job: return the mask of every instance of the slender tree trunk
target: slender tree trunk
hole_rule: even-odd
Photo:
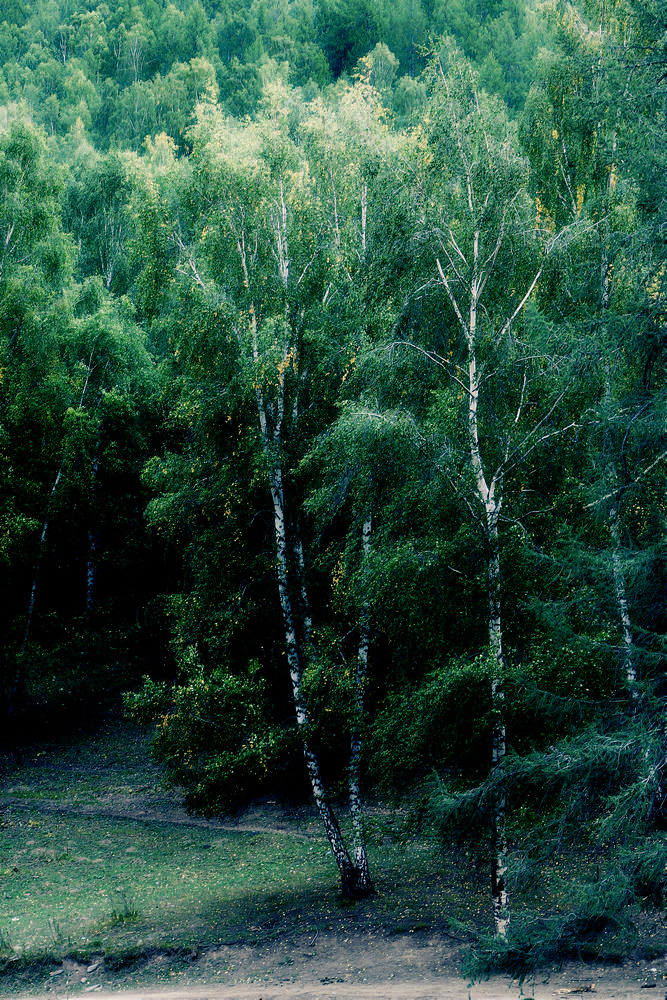
[[[486,505],[486,519],[489,549],[488,568],[489,610],[489,642],[494,661],[494,673],[491,686],[493,726],[492,735],[492,766],[494,770],[501,765],[506,752],[505,695],[504,684],[505,666],[502,637],[500,548],[498,529],[498,520],[501,503],[493,499]],[[492,894],[495,934],[505,939],[509,922],[509,903],[506,881],[507,870],[506,815],[506,788],[503,779],[495,781],[492,802],[492,843],[493,847]]]
[[[370,637],[368,600],[364,600],[359,627],[359,645],[356,669],[355,688],[356,703],[354,707],[350,744],[349,787],[349,799],[353,829],[354,863],[360,888],[368,895],[374,890],[370,875],[366,848],[360,787],[360,773],[362,749],[361,729],[364,707],[364,699],[368,665]],[[362,527],[362,552],[364,563],[368,558],[371,546],[372,524],[372,513],[370,509]]]
[[[611,565],[615,597],[622,635],[622,649],[621,662],[627,684],[633,700],[638,697],[636,683],[637,679],[633,653],[633,639],[621,551],[620,496],[610,506],[608,516],[609,530],[611,541]],[[612,272],[607,243],[608,225],[602,224],[602,247],[600,267],[600,302],[602,318],[602,328],[606,334],[612,287]],[[617,133],[615,129],[612,139],[612,145],[606,194],[609,210],[615,186],[616,168]],[[610,483],[616,486],[618,482],[618,474],[612,458],[612,443],[607,439],[606,444],[609,454],[608,470]],[[607,404],[611,404],[612,396],[611,375],[608,362],[605,366],[605,393]]]
[[[85,619],[88,623],[92,616],[94,605],[97,576],[98,535],[96,529],[91,525],[88,530],[88,550],[87,557],[86,590]],[[99,442],[98,440],[92,464],[92,486],[93,498],[95,495],[95,488],[99,462]]]
[[[46,508],[46,513],[41,532],[38,556],[33,579],[26,618],[26,623],[22,646],[22,652],[29,641],[37,596],[40,572],[48,534],[50,509],[57,491],[64,467],[64,458],[59,468],[50,492]],[[88,364],[86,377],[78,404],[79,409],[83,404],[91,375],[95,348],[92,349]]]
[[[370,610],[368,600],[364,596],[359,625],[359,643],[356,668],[355,685],[355,702],[351,727],[349,773],[349,800],[353,831],[353,850],[354,862],[359,888],[362,894],[367,895],[374,891],[370,873],[366,846],[360,785],[360,776],[362,752],[361,728],[363,719],[365,691],[368,669],[368,662],[370,639]],[[372,510],[370,506],[362,526],[362,562],[366,564],[370,553],[372,534]],[[366,254],[368,192],[367,183],[363,182],[361,193],[361,235],[362,255]]]
[[[259,378],[255,381],[255,392],[262,444],[267,465],[274,518],[274,531],[278,588],[284,628],[286,656],[291,680],[297,727],[301,736],[305,762],[316,807],[322,821],[332,854],[339,870],[342,895],[353,899],[366,894],[360,883],[357,871],[348,852],[325,788],[318,759],[309,742],[307,709],[302,689],[302,650],[297,635],[288,574],[288,547],[281,453],[285,402],[285,379],[290,362],[293,358],[293,346],[287,341],[284,346],[283,361],[279,374],[277,399],[272,406],[267,403]],[[287,208],[281,181],[279,209],[275,223],[276,254],[281,282],[285,291],[285,318],[289,330],[289,305],[287,295],[290,271],[287,232]],[[302,602],[304,606],[304,635],[308,643],[311,633],[310,615],[303,570],[303,550],[301,539],[296,535],[293,547],[299,569]],[[259,367],[257,313],[253,301],[250,306],[250,324],[252,357],[255,367]],[[238,240],[238,250],[246,288],[251,288],[243,233]]]
[[[49,515],[52,502],[57,491],[63,470],[63,465],[61,464],[52,486],[47,504],[47,513],[41,530],[39,549],[33,577],[26,618],[26,622],[21,651],[25,650],[30,637],[39,584],[40,573],[49,530]]]
[[[611,555],[612,572],[615,598],[621,627],[622,643],[621,663],[629,691],[634,699],[638,696],[636,684],[637,678],[633,652],[633,636],[629,613],[625,575],[623,569],[620,524],[620,516],[617,504],[613,504],[609,511],[609,526],[612,546]]]
[[[301,605],[301,614],[303,630],[303,637],[306,645],[310,644],[312,636],[312,618],[305,577],[305,565],[303,545],[302,540],[297,527],[294,527],[294,538],[293,549],[294,559],[296,564],[299,582],[299,593]]]
[[[308,740],[308,717],[302,690],[302,671],[301,652],[295,625],[295,618],[288,580],[288,550],[282,469],[280,461],[280,451],[284,403],[283,394],[284,384],[280,383],[279,400],[274,417],[274,427],[270,427],[267,409],[261,387],[257,383],[256,396],[262,444],[269,471],[269,484],[272,500],[278,589],[284,628],[286,656],[291,680],[297,727],[301,736],[305,762],[315,804],[323,824],[330,848],[339,871],[342,895],[353,899],[359,895],[356,872],[347,850],[337,821],[330,804],[322,778],[319,761]],[[254,308],[251,308],[251,322],[254,362],[258,362],[257,328]],[[306,612],[304,629],[310,634],[310,619]],[[303,594],[308,605],[302,576]],[[297,548],[301,544],[298,538]]]
[[[362,254],[365,254],[366,250],[367,236],[367,217],[368,195],[368,189],[367,184],[365,181],[362,186],[361,195],[361,232]]]
[[[86,596],[85,613],[86,621],[89,622],[92,617],[95,603],[98,564],[97,562],[99,543],[97,531],[91,527],[88,531],[88,552],[86,574]]]
[[[298,729],[301,734],[305,761],[313,795],[317,809],[324,826],[331,850],[339,870],[343,895],[353,897],[358,895],[357,876],[352,862],[345,846],[339,826],[330,805],[323,781],[317,756],[311,748],[307,736],[308,719],[306,707],[302,692],[302,667],[288,580],[288,566],[282,471],[278,462],[274,462],[269,476],[274,518],[278,587],[285,634],[286,653],[290,675]]]
[[[485,512],[485,529],[488,551],[489,644],[494,660],[491,693],[493,723],[492,740],[492,771],[501,766],[506,750],[505,697],[504,685],[505,667],[502,639],[500,542],[498,523],[501,505],[500,484],[495,477],[487,483],[479,440],[478,411],[480,385],[475,352],[479,287],[478,261],[479,257],[479,232],[475,232],[473,243],[473,269],[467,330],[468,353],[468,436],[470,457],[478,495]],[[495,780],[491,804],[492,814],[492,849],[493,855],[491,884],[495,933],[500,939],[505,939],[510,920],[509,901],[506,882],[507,867],[506,822],[506,787],[502,780]]]
[[[92,616],[94,606],[97,574],[97,563],[98,541],[97,532],[92,528],[88,530],[88,551],[86,581],[86,599],[85,616],[88,623]]]
[[[633,700],[638,698],[636,670],[633,653],[633,639],[621,549],[620,490],[608,510],[608,522],[611,545],[611,568],[616,606],[621,628],[621,639],[622,645],[621,662],[627,685]],[[611,291],[611,268],[606,249],[603,248],[601,266],[601,308],[603,329],[606,330]],[[607,453],[607,476],[609,488],[616,490],[619,484],[619,477],[613,458],[613,447],[609,430],[605,434],[605,449]],[[605,363],[605,397],[608,407],[612,402],[612,391],[611,374],[608,363]],[[611,186],[608,193],[611,194]]]

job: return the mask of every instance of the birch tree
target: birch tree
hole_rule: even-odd
[[[630,582],[634,574],[630,523],[637,518],[625,514],[629,505],[636,515],[642,507],[640,492],[664,466],[664,451],[660,452],[660,404],[652,369],[659,352],[656,313],[664,299],[664,270],[655,253],[652,231],[655,206],[665,194],[658,164],[664,161],[664,145],[654,139],[652,122],[661,114],[646,26],[634,5],[623,0],[608,7],[585,2],[556,17],[555,26],[560,47],[544,57],[525,112],[524,140],[535,169],[539,211],[549,228],[586,220],[585,237],[572,247],[572,258],[562,272],[560,317],[574,329],[590,330],[587,350],[597,370],[590,382],[588,472],[584,510],[604,536],[606,571],[619,641],[618,660],[627,690],[634,701],[638,696],[638,651]],[[639,192],[639,174],[646,189],[652,191],[650,209]],[[640,136],[636,126],[639,119],[646,125]]]
[[[435,346],[397,338],[393,346],[414,350],[439,369],[461,410],[463,440],[445,445],[444,468],[450,481],[479,524],[485,540],[487,556],[488,638],[491,660],[492,751],[491,766],[496,775],[492,793],[492,895],[495,933],[504,939],[510,922],[507,884],[506,791],[501,775],[507,747],[505,699],[506,656],[503,625],[502,527],[506,484],[514,472],[552,436],[564,433],[558,409],[562,394],[544,398],[544,371],[554,359],[534,352],[519,334],[523,313],[535,292],[548,255],[558,241],[537,229],[528,188],[528,167],[517,151],[516,137],[501,105],[479,90],[475,74],[453,49],[446,49],[432,63],[432,94],[422,138],[417,141],[421,198],[415,219],[415,246],[431,272],[427,285],[443,298],[442,326],[435,334]],[[467,455],[463,467],[455,457],[463,446]]]
[[[350,734],[348,794],[353,830],[355,863],[369,885],[361,789],[364,732],[367,727],[366,695],[368,689],[373,613],[370,579],[373,562],[373,538],[378,516],[378,463],[386,477],[389,458],[379,459],[386,436],[397,435],[391,421],[376,422],[371,410],[377,410],[377,394],[370,405],[352,384],[358,382],[359,359],[374,338],[385,333],[387,292],[378,264],[386,251],[388,191],[399,188],[403,175],[399,153],[405,147],[405,137],[391,129],[379,90],[365,81],[341,90],[334,100],[314,100],[303,126],[305,144],[327,222],[327,241],[331,261],[319,319],[324,337],[335,335],[342,364],[338,385],[339,413],[316,442],[306,464],[316,462],[322,484],[315,484],[308,505],[322,523],[335,521],[342,503],[352,503],[348,543],[355,554],[348,572],[341,575],[341,562],[332,568],[332,604],[337,604],[347,587],[354,596],[339,632],[356,635],[355,649],[339,663],[351,681],[348,714]]]
[[[286,134],[286,110],[277,100],[267,121],[240,127],[223,118],[211,103],[200,106],[193,158],[202,203],[202,239],[197,257],[180,232],[173,237],[181,253],[181,270],[221,308],[228,295],[226,315],[232,337],[238,348],[254,398],[263,463],[272,506],[276,580],[283,622],[285,654],[290,675],[295,715],[313,796],[340,874],[343,894],[357,897],[372,890],[365,853],[359,844],[356,861],[349,855],[322,776],[320,763],[309,736],[310,722],[303,681],[313,637],[313,631],[298,510],[286,470],[286,458],[298,437],[302,419],[303,398],[309,395],[303,343],[312,304],[332,294],[331,282],[323,286],[328,240],[319,240],[328,225],[305,158]],[[227,261],[225,291],[212,265],[216,256]]]

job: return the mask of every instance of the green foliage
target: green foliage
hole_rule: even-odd
[[[628,720],[619,709],[611,715],[608,707],[589,701],[583,713],[584,725],[569,720],[573,735],[523,754],[509,753],[500,769],[479,785],[460,792],[452,781],[436,783],[429,813],[447,844],[486,814],[498,786],[522,806],[514,815],[513,834],[516,844],[510,866],[511,892],[516,894],[538,884],[545,865],[550,869],[549,882],[560,902],[554,914],[540,911],[540,892],[524,906],[514,906],[509,936],[505,941],[482,937],[470,955],[470,970],[477,974],[500,968],[517,975],[562,957],[613,959],[623,957],[629,944],[638,945],[641,939],[637,929],[640,909],[661,904],[666,890],[664,866],[664,732],[661,707],[647,699]],[[586,876],[563,860],[569,856],[580,857]],[[549,720],[549,702],[541,699],[540,717]],[[512,690],[513,702],[523,692],[520,688]]]
[[[591,867],[598,870],[595,878],[562,878],[554,887],[561,901],[557,911],[550,916],[537,910],[520,910],[514,915],[506,941],[483,934],[467,956],[465,966],[467,974],[477,978],[502,969],[521,980],[528,973],[551,962],[569,959],[603,962],[622,961],[631,949],[638,949],[648,959],[659,957],[664,941],[642,939],[638,926],[642,922],[641,910],[647,905],[664,905],[666,887],[664,875],[665,839],[656,837],[637,841],[631,848],[592,859]]]
[[[606,852],[610,877],[563,875],[561,912],[543,913],[537,900],[515,909],[507,944],[480,945],[480,961],[519,969],[559,954],[618,954],[639,906],[660,900],[658,829],[665,823],[663,636],[665,201],[664,95],[656,81],[665,46],[656,4],[548,5],[539,13],[526,2],[317,0],[291,4],[260,0],[131,3],[5,4],[0,37],[0,590],[2,711],[14,728],[81,715],[146,674],[142,689],[127,695],[128,711],[154,732],[154,753],[192,808],[211,813],[302,781],[285,670],[285,631],[276,584],[276,521],[282,505],[288,546],[283,569],[293,607],[312,741],[335,788],[344,787],[351,731],[364,733],[366,790],[412,797],[446,839],[466,829],[485,854],[494,797],[507,790],[511,888],[523,892],[540,864],[568,845]],[[493,475],[501,598],[489,602],[490,497],[480,506],[484,468]],[[501,766],[489,772],[492,732],[502,714],[490,690],[503,681],[509,752]],[[490,609],[496,613],[508,660],[500,672],[488,654]],[[371,646],[361,714],[355,673],[367,633]],[[473,367],[479,390],[474,419],[469,403]]]
[[[369,769],[375,783],[386,790],[399,791],[432,774],[434,769],[454,767],[459,775],[473,769],[486,743],[490,708],[487,688],[492,665],[485,653],[472,661],[454,660],[427,674],[418,683],[390,693],[373,724],[369,737]]]
[[[184,652],[179,683],[174,688],[145,676],[142,689],[125,695],[125,706],[131,718],[143,725],[153,724],[152,753],[164,768],[169,781],[183,788],[187,805],[210,816],[231,808],[250,797],[275,787],[278,772],[285,766],[285,755],[292,743],[290,733],[267,723],[266,687],[261,678],[259,663],[250,663],[245,676],[234,676],[222,667],[205,671],[197,661],[194,649],[189,646]]]

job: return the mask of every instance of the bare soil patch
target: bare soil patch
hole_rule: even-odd
[[[212,949],[198,958],[186,972],[171,973],[172,983],[167,986],[137,986],[132,974],[112,982],[107,974],[87,974],[85,966],[69,963],[61,975],[54,976],[41,992],[15,995],[22,1000],[39,1000],[91,995],[101,998],[122,997],[126,1000],[358,1000],[516,1000],[595,1000],[641,1000],[664,997],[666,978],[660,968],[644,966],[602,967],[574,964],[546,971],[521,983],[506,977],[492,977],[484,982],[471,983],[439,963],[443,956],[443,941],[429,935],[420,941],[397,938],[392,941],[362,938],[352,942],[329,936],[313,947],[308,941],[278,942],[268,947]],[[144,976],[151,971],[158,980],[169,964],[168,956],[154,956],[141,972]],[[230,981],[220,983],[221,974]]]

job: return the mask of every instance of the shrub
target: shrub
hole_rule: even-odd
[[[153,725],[152,751],[155,759],[163,765],[168,783],[184,788],[186,805],[192,809],[210,815],[238,806],[242,802],[273,787],[293,744],[291,731],[270,723],[265,687],[258,664],[252,660],[243,676],[233,674],[223,667],[206,670],[197,659],[193,646],[184,651],[180,681],[172,686],[145,677],[139,691],[124,694],[126,711],[133,720],[143,725]]]

